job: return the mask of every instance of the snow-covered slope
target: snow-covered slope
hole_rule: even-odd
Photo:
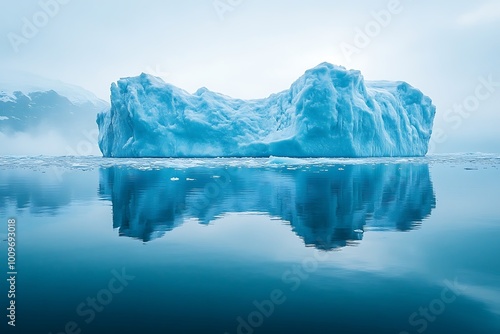
[[[400,156],[421,156],[426,155],[431,134],[435,110],[431,99],[405,82],[365,82],[360,72],[324,63],[308,71],[287,90],[264,99],[247,101],[231,98],[202,88],[192,95],[157,78],[143,73],[138,77],[122,79],[111,87],[111,110],[98,116],[100,150],[106,157],[201,157],[244,156],[345,157]]]
[[[14,71],[10,71],[2,70],[0,77],[0,102],[2,98],[1,94],[13,97],[15,91],[21,92],[26,95],[36,92],[54,91],[60,95],[65,97],[73,104],[78,106],[90,104],[101,110],[108,108],[108,103],[96,97],[93,93],[78,86],[47,78],[42,77],[29,73]]]
[[[0,116],[0,154],[17,155],[79,155],[98,154],[97,137],[96,115],[109,107],[106,102],[97,98],[94,94],[76,86],[21,73],[7,76],[2,72],[0,76]]]

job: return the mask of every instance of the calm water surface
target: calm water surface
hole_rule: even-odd
[[[0,258],[3,275],[7,278],[7,220],[14,217],[17,222],[16,328],[7,327],[8,287],[5,278],[0,286],[2,306],[2,333],[256,333],[500,333],[500,157],[493,155],[451,155],[417,159],[318,159],[314,160],[268,159],[162,160],[158,159],[118,160],[95,158],[0,158]]]

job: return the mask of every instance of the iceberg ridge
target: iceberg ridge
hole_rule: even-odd
[[[104,157],[263,157],[276,156],[299,157],[371,157],[424,156],[427,152],[435,111],[431,99],[405,82],[365,81],[360,72],[327,63],[323,63],[308,71],[287,90],[264,99],[250,100],[234,99],[203,88],[192,94],[145,73],[137,77],[122,79],[111,85],[111,109],[98,115],[97,121],[99,128],[99,145]]]

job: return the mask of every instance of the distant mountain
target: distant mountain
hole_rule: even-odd
[[[98,98],[92,93],[78,86],[55,80],[42,77],[28,73],[13,71],[8,71],[2,70],[0,73],[0,91],[12,95],[15,91],[19,91],[25,94],[36,92],[44,92],[53,90],[60,95],[65,97],[72,103],[76,105],[85,105],[89,103],[93,105],[97,108],[104,108],[108,107],[108,103]]]
[[[27,74],[14,74],[1,75],[0,84],[0,141],[4,144],[0,146],[0,154],[21,155],[31,154],[76,155],[100,154],[97,144],[97,134],[96,115],[109,107],[108,103],[98,98],[92,93],[80,87]]]

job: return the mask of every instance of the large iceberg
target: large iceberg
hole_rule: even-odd
[[[252,100],[235,99],[201,88],[193,95],[146,73],[137,77],[121,79],[111,87],[111,110],[98,115],[97,121],[100,133],[99,145],[104,157],[257,157],[278,156],[301,157],[338,157],[423,156],[427,153],[435,112],[431,99],[405,82],[365,81],[360,72],[324,63],[308,71],[287,90],[264,99]]]

